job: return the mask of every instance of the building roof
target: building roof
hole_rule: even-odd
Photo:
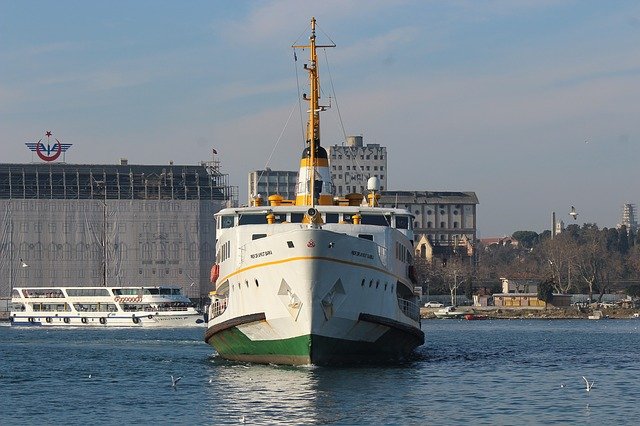
[[[0,199],[185,199],[190,200],[197,199],[230,200],[231,192],[227,182],[228,176],[220,173],[208,163],[197,165],[172,165],[95,164],[41,163],[0,163]]]
[[[458,191],[391,191],[387,190],[380,192],[380,203],[385,205],[392,204],[478,204],[479,202],[475,192],[469,191],[462,192]]]

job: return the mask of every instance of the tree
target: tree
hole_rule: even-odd
[[[595,229],[590,228],[584,230],[583,234],[584,244],[578,247],[577,254],[577,269],[579,274],[582,279],[588,286],[589,302],[593,302],[593,294],[594,288],[601,277],[603,269],[606,268],[607,258],[606,241],[603,234]]]
[[[573,286],[571,279],[571,271],[575,269],[575,256],[578,245],[574,238],[571,234],[563,233],[552,239],[543,240],[537,252],[539,263],[541,268],[540,275],[545,276],[551,275],[554,288],[557,293],[565,294],[569,292]]]
[[[539,240],[539,236],[537,232],[531,231],[517,231],[512,234],[512,236],[514,239],[521,243],[522,246],[526,248],[532,248]]]
[[[538,299],[545,302],[545,309],[547,308],[547,304],[553,299],[553,289],[554,287],[552,279],[548,279],[541,282],[538,286]]]
[[[625,288],[625,294],[634,299],[640,298],[640,284],[633,284]]]

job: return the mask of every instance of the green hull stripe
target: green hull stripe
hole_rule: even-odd
[[[306,335],[288,339],[252,341],[237,328],[233,327],[217,333],[207,338],[207,343],[214,347],[220,356],[225,359],[248,362],[301,365],[299,364],[334,364],[397,360],[410,357],[414,349],[424,343],[424,337],[391,329],[375,342],[354,341],[318,336]]]
[[[224,358],[236,360],[258,362],[270,362],[300,364],[305,364],[310,362],[310,353],[311,339],[309,335],[300,336],[288,339],[272,340],[262,340],[252,341],[237,328],[233,327],[217,333],[210,337],[207,343],[214,347],[219,354]],[[275,361],[279,358],[283,359],[280,361]]]

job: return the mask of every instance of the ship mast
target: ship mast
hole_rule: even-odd
[[[308,45],[293,45],[292,48],[310,48],[310,58],[309,63],[304,65],[304,69],[308,71],[309,75],[310,95],[303,94],[303,99],[309,102],[308,119],[306,137],[306,142],[309,154],[308,163],[310,170],[310,189],[305,196],[304,204],[314,206],[315,204],[315,182],[316,152],[320,144],[320,112],[325,110],[326,106],[319,106],[319,83],[318,66],[316,48],[336,47],[336,44],[326,45],[316,45],[316,22],[315,17],[311,17],[311,32]]]

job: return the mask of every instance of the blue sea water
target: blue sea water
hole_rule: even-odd
[[[0,425],[29,424],[241,424],[485,424],[496,425],[545,424],[636,424],[640,415],[640,320],[489,320],[485,321],[431,320],[422,322],[428,342],[416,351],[416,359],[399,365],[375,365],[335,368],[250,365],[223,361],[202,341],[204,329],[63,329],[0,327]],[[586,392],[582,376],[596,381],[592,392]],[[171,385],[171,375],[182,378],[174,389]]]

